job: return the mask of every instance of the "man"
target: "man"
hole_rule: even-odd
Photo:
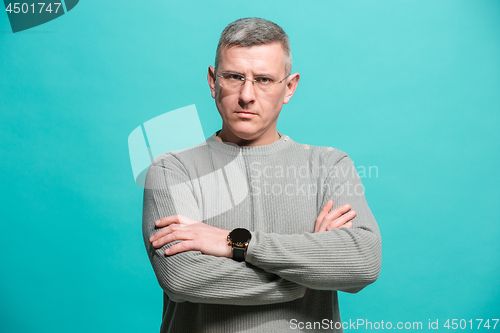
[[[235,20],[223,30],[217,49],[215,67],[209,66],[208,84],[223,122],[222,129],[199,145],[185,150],[162,154],[153,161],[147,175],[144,196],[143,232],[148,254],[160,285],[164,291],[164,305],[161,332],[285,332],[296,329],[342,332],[336,291],[357,292],[377,279],[381,263],[381,240],[377,224],[366,202],[360,180],[352,162],[346,153],[330,147],[315,147],[297,143],[276,129],[277,119],[283,105],[289,102],[295,91],[300,77],[298,73],[291,74],[292,62],[288,37],[280,27],[269,21],[257,18]]]

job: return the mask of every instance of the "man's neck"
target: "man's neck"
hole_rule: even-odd
[[[270,135],[265,137],[261,136],[253,140],[247,140],[240,138],[232,133],[228,132],[223,129],[216,134],[216,139],[221,142],[227,142],[236,144],[239,146],[260,146],[269,145],[277,141],[281,138],[281,135],[276,131]]]

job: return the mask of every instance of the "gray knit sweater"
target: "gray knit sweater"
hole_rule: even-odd
[[[154,159],[147,173],[143,209],[143,235],[148,255],[160,286],[164,292],[164,305],[161,332],[282,332],[299,331],[299,326],[310,332],[318,331],[343,332],[334,324],[340,320],[337,291],[357,292],[377,279],[381,264],[381,239],[377,224],[366,202],[362,185],[353,163],[346,153],[330,147],[318,147],[296,143],[285,135],[271,145],[244,147],[219,142],[214,135],[200,145],[184,150],[165,153]],[[189,251],[170,256],[164,255],[164,250],[176,242],[154,249],[148,239],[158,230],[153,224],[158,218],[179,214],[222,229],[246,228],[253,233],[244,262],[237,262],[231,259],[205,255],[197,251]],[[348,203],[357,214],[353,221],[353,227],[314,233],[315,220],[328,199],[333,199],[334,208]]]

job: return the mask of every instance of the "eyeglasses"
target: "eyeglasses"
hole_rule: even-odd
[[[253,82],[255,87],[264,92],[273,92],[280,86],[276,85],[281,83],[291,75],[288,75],[280,81],[268,76],[259,76],[252,79],[247,79],[244,75],[236,73],[228,72],[224,72],[220,75],[216,73],[216,77],[220,77],[219,84],[220,86],[229,90],[230,91],[239,91],[247,80]]]

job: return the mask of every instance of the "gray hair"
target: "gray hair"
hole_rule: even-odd
[[[222,50],[231,46],[248,47],[256,45],[261,45],[276,42],[280,42],[285,54],[285,71],[288,76],[292,70],[292,59],[289,38],[282,28],[273,22],[261,18],[253,17],[239,19],[231,23],[222,31],[216,51],[215,68],[219,65],[220,57],[220,53]]]

